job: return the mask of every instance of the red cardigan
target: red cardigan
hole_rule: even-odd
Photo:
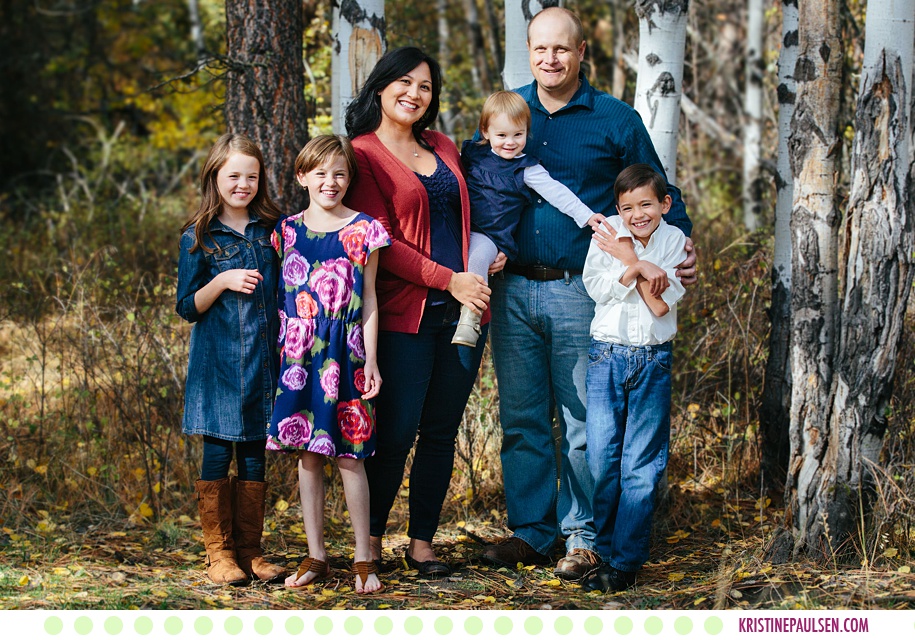
[[[358,175],[349,187],[345,200],[347,206],[357,211],[364,212],[380,221],[392,238],[391,246],[381,251],[376,286],[379,308],[379,326],[381,330],[414,333],[418,331],[429,287],[445,291],[453,274],[452,270],[431,260],[430,211],[427,192],[412,170],[397,159],[372,132],[359,136],[352,141],[358,163]],[[470,203],[459,152],[451,140],[439,132],[425,131],[424,138],[456,176],[460,191],[462,222],[462,249],[464,269],[467,265],[470,227]],[[489,321],[487,312],[483,321]]]

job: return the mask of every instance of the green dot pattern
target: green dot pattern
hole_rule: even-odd
[[[680,635],[686,635],[692,632],[693,628],[693,624],[690,618],[685,616],[681,616],[675,619],[674,628],[676,632]]]
[[[119,617],[111,616],[105,620],[104,627],[105,631],[110,635],[118,635],[123,629],[123,624]]]
[[[254,636],[278,638],[312,635],[338,637],[432,637],[427,639],[450,637],[506,637],[512,639],[542,637],[627,637],[639,626],[648,637],[689,636],[699,639],[720,636],[725,630],[723,617],[700,612],[685,614],[681,612],[630,612],[626,614],[608,611],[574,612],[569,615],[561,612],[508,611],[475,613],[470,611],[380,612],[370,607],[365,611],[301,611],[296,613],[281,611],[239,611],[225,618],[223,612],[136,612],[86,611],[76,616],[51,614],[41,619],[42,637],[66,636],[111,637],[131,635],[156,637],[175,636],[186,638],[209,636],[220,627],[230,636]]]

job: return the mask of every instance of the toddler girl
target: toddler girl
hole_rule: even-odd
[[[243,135],[227,134],[220,137],[210,151],[200,175],[202,201],[195,215],[184,225],[180,243],[176,312],[184,319],[195,324],[191,332],[183,423],[184,434],[202,434],[204,442],[201,476],[195,485],[207,557],[207,576],[216,583],[242,584],[250,576],[269,581],[283,576],[284,569],[265,561],[260,547],[267,485],[264,481],[266,428],[272,407],[272,393],[276,383],[277,359],[273,345],[279,329],[275,294],[278,262],[269,237],[281,213],[269,197],[262,154],[256,144]],[[227,477],[235,445],[238,479]]]
[[[302,562],[296,575],[286,579],[287,588],[300,588],[330,577],[323,537],[324,501],[323,469],[325,456],[336,457],[355,534],[354,568],[357,594],[378,592],[382,589],[369,545],[369,495],[363,459],[374,454],[375,426],[373,400],[382,385],[376,358],[378,323],[375,283],[378,261],[377,250],[391,243],[382,225],[366,214],[353,211],[341,203],[356,172],[356,158],[350,142],[343,136],[319,136],[306,145],[295,161],[297,180],[309,192],[309,208],[278,223],[271,240],[282,262],[279,285],[281,374],[267,444],[267,449],[299,452],[299,488],[309,556]]]
[[[531,120],[530,108],[519,94],[509,91],[500,91],[491,95],[484,104],[478,126],[482,139],[477,142],[465,141],[462,147],[462,160],[467,171],[467,183],[471,205],[471,230],[468,270],[487,279],[489,266],[501,250],[511,261],[518,255],[513,235],[523,210],[532,197],[528,188],[536,192],[560,211],[573,218],[580,227],[588,225],[596,230],[605,216],[592,211],[566,186],[552,178],[536,159],[523,153]],[[480,314],[465,304],[452,343],[474,346],[480,334]]]

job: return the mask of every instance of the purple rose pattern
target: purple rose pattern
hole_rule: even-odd
[[[314,453],[331,457],[334,457],[336,453],[334,443],[330,436],[324,433],[321,433],[314,438],[309,444],[307,450]]]
[[[335,315],[348,305],[352,296],[354,283],[353,265],[347,258],[337,258],[325,261],[322,265],[314,270],[309,280],[309,284],[318,297],[328,313]]]
[[[282,275],[286,288],[300,286],[308,282],[308,278],[309,266],[306,260],[296,251],[292,249],[285,257],[283,263]]]
[[[365,242],[369,252],[371,252],[383,247],[391,245],[391,239],[381,223],[374,219],[369,225],[365,234]]]
[[[285,354],[288,359],[293,361],[302,360],[307,352],[311,349],[314,344],[314,328],[315,324],[313,319],[287,318],[286,325]]]
[[[355,357],[360,360],[365,360],[365,351],[361,324],[354,324],[347,338],[347,346]]]
[[[286,224],[283,227],[283,247],[284,251],[288,251],[294,247],[297,237],[296,231],[290,225]]]
[[[340,365],[335,360],[331,359],[326,362],[324,367],[320,373],[320,384],[327,398],[333,401],[337,400],[339,393]]]
[[[312,428],[311,421],[303,413],[296,413],[289,417],[284,419],[278,423],[278,440],[284,445],[299,448],[303,446],[310,439]]]
[[[284,372],[281,378],[282,383],[288,390],[296,391],[304,389],[307,380],[308,374],[307,370],[298,364],[293,364]]]

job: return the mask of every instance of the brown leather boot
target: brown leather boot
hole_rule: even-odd
[[[237,564],[234,539],[232,533],[232,493],[229,477],[220,480],[212,481],[197,480],[195,484],[204,542],[207,553],[207,575],[214,583],[238,585],[245,584],[248,580],[247,576]]]
[[[233,528],[238,564],[244,572],[264,581],[273,581],[285,576],[286,571],[283,567],[267,562],[263,556],[261,541],[265,510],[266,482],[244,481],[233,478],[235,500],[234,509]]]

